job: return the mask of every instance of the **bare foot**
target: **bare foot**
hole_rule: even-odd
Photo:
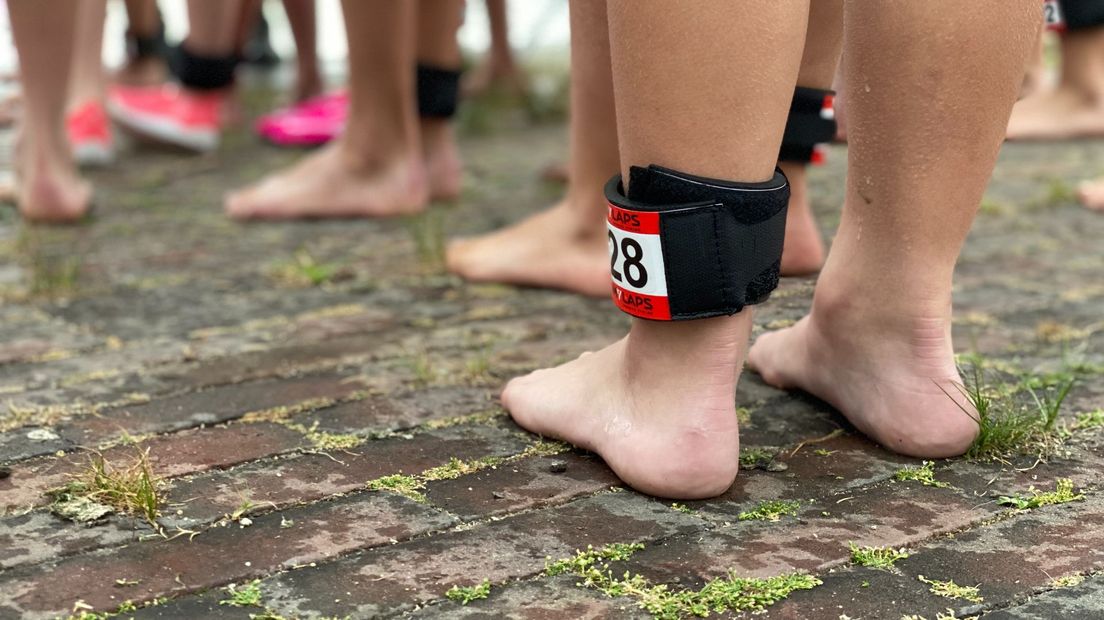
[[[1104,212],[1104,178],[1099,178],[1095,180],[1082,182],[1078,190],[1078,197],[1081,203],[1087,208],[1091,210]]]
[[[76,222],[83,218],[89,210],[92,193],[91,185],[79,177],[71,163],[55,162],[46,158],[32,155],[31,160],[20,167],[21,177],[15,189],[19,211],[26,220],[35,222],[56,224]]]
[[[560,289],[597,297],[610,297],[611,291],[607,239],[601,222],[582,222],[578,210],[565,201],[509,227],[479,237],[454,241],[449,245],[446,260],[450,271],[468,280],[480,282],[495,282]]]
[[[724,493],[738,473],[739,437],[735,408],[735,379],[745,352],[751,312],[732,317],[663,324],[635,320],[630,335],[611,346],[555,368],[538,371],[510,382],[502,394],[502,403],[519,425],[537,434],[558,438],[598,453],[624,482],[643,493],[669,498],[692,499],[711,497]]]
[[[827,402],[844,414],[858,429],[888,449],[910,456],[936,458],[956,456],[965,452],[977,434],[978,426],[959,406],[974,412],[958,389],[962,382],[955,365],[950,335],[950,307],[926,315],[912,310],[887,312],[862,302],[862,294],[846,298],[839,289],[833,289],[826,275],[821,277],[811,314],[792,327],[760,336],[751,348],[748,364],[768,383],[782,389],[801,389]]]
[[[1012,140],[1055,140],[1085,137],[1104,137],[1104,101],[1072,89],[1059,87],[1055,90],[1037,93],[1016,103],[1007,130],[1007,139]]]
[[[336,217],[382,217],[412,214],[424,210],[430,196],[426,170],[419,157],[402,158],[379,165],[365,165],[349,154],[340,140],[309,156],[290,168],[273,174],[254,185],[228,195],[223,203],[227,214],[234,219],[290,219]]]
[[[419,122],[423,157],[428,176],[430,200],[450,201],[459,198],[462,190],[462,164],[452,124],[449,120],[423,119]]]
[[[790,182],[791,192],[787,215],[784,248],[781,264],[781,276],[802,276],[817,273],[823,264],[825,256],[825,248],[810,205],[806,177],[805,166],[783,161],[780,165]]]

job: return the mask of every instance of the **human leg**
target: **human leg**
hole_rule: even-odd
[[[710,0],[675,5],[661,0],[608,2],[612,66],[623,175],[632,166],[660,165],[706,177],[754,182],[771,179],[797,74],[809,5],[801,2],[767,4]],[[738,432],[734,401],[735,382],[745,354],[752,313],[746,308],[735,315],[681,322],[634,320],[629,335],[614,345],[566,364],[511,381],[501,397],[517,423],[534,432],[564,439],[598,453],[625,482],[642,492],[671,497],[696,498],[721,494],[731,483],[738,468]]]
[[[566,194],[558,204],[505,229],[472,239],[456,241],[449,246],[447,260],[450,270],[466,279],[558,288],[599,297],[610,295],[609,262],[605,229],[606,205],[602,192],[603,185],[619,168],[618,143],[605,1],[571,0],[570,5],[572,62],[569,175]]]
[[[8,0],[8,5],[15,43],[18,50],[24,101],[23,124],[23,140],[18,167],[20,178],[17,197],[20,212],[29,220],[48,222],[68,222],[80,219],[87,211],[91,197],[91,187],[80,178],[73,164],[64,130],[64,120],[70,70],[68,62],[57,63],[56,58],[71,58],[76,33],[78,8],[77,0],[62,0],[48,4],[35,0]]]
[[[1104,0],[1074,0],[1061,3],[1063,14],[1067,23],[1066,30],[1060,34],[1061,66],[1058,83],[1054,89],[1041,89],[1016,104],[1008,125],[1007,138],[1012,139],[1061,139],[1104,136]]]
[[[272,174],[254,185],[227,196],[224,205],[229,216],[240,219],[276,219],[322,217],[369,217],[408,214],[424,209],[430,196],[428,176],[422,158],[415,98],[416,3],[383,0],[344,0],[343,7],[349,46],[349,118],[345,133],[339,139],[286,170]]]
[[[1023,66],[1042,20],[1036,0],[987,0],[967,6],[948,1],[895,4],[891,10],[876,0],[848,0],[845,11],[845,89],[849,107],[849,169],[847,191],[840,227],[818,282],[811,313],[793,327],[759,337],[748,360],[770,385],[806,390],[836,407],[860,430],[889,449],[918,457],[946,457],[964,453],[977,433],[977,424],[962,410],[971,407],[959,391],[961,385],[951,341],[951,295],[954,266],[996,160],[1008,114],[1020,88]],[[980,9],[994,18],[981,21],[974,19]]]

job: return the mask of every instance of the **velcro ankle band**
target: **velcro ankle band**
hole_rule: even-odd
[[[458,104],[460,71],[432,67],[419,64],[416,71],[416,87],[419,115],[423,118],[450,118],[455,114]]]
[[[806,163],[819,163],[822,158],[820,151],[821,145],[831,142],[834,138],[837,128],[834,111],[834,91],[797,87],[792,101],[779,155],[779,161]]]
[[[235,70],[238,63],[237,55],[225,56],[205,56],[192,53],[182,44],[173,50],[170,61],[171,67],[174,74],[183,86],[197,90],[217,90],[229,87],[233,84]]]
[[[784,238],[789,189],[785,176],[778,169],[770,181],[759,183],[739,183],[699,177],[652,165],[647,168],[631,167],[627,197],[619,174],[604,187],[608,206],[608,241],[611,259],[612,296],[617,307],[635,317],[656,320],[685,320],[737,314],[747,305],[764,302],[777,285]]]

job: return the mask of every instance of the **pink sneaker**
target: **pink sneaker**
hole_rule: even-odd
[[[348,110],[348,94],[342,90],[310,99],[301,103],[277,110],[260,118],[256,123],[255,130],[264,139],[278,146],[316,146],[324,144],[338,137],[344,129]]]
[[[112,88],[108,102],[108,111],[117,123],[141,135],[166,143],[201,152],[212,151],[218,147],[222,126],[222,120],[226,95],[223,91],[211,92],[199,92],[181,88],[173,84],[153,87],[138,87],[116,86]]]
[[[111,164],[114,160],[114,145],[110,122],[103,105],[98,101],[89,101],[78,106],[67,115],[66,120],[67,135],[74,160],[79,166],[103,166]]]

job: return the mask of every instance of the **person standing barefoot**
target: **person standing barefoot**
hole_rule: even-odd
[[[470,281],[499,282],[561,289],[598,297],[609,295],[609,262],[605,229],[606,205],[602,190],[604,183],[619,170],[618,141],[605,1],[570,0],[571,63],[570,146],[567,193],[558,204],[507,228],[474,238],[454,241],[448,247],[446,259],[449,270]]]
[[[419,104],[427,93],[416,82],[415,63],[424,65],[416,74],[434,82],[453,78],[451,102],[454,106],[461,55],[455,37],[462,18],[462,0],[419,0],[415,2],[394,2],[390,0],[344,0],[343,5],[349,48],[349,118],[345,133],[337,140],[288,169],[274,173],[250,187],[228,194],[223,204],[228,215],[236,219],[280,219],[334,217],[376,217],[405,215],[423,211],[431,199],[452,199],[460,195],[461,165],[446,107],[419,115]]]
[[[15,43],[18,51],[24,103],[23,122],[23,142],[16,165],[19,178],[16,193],[19,212],[29,221],[52,223],[74,222],[82,218],[88,210],[92,193],[91,186],[80,177],[73,162],[65,132],[65,112],[70,71],[69,63],[56,60],[71,58],[77,28],[78,0],[58,0],[49,4],[36,0],[7,0]]]
[[[951,339],[951,298],[954,267],[995,162],[1012,104],[1018,95],[1024,65],[1042,21],[1037,0],[986,0],[968,5],[947,1],[885,4],[876,0],[848,0],[845,11],[845,86],[850,126],[847,192],[840,227],[816,287],[811,313],[791,328],[760,336],[750,351],[749,366],[773,386],[805,390],[834,406],[864,433],[890,450],[916,457],[949,457],[964,453],[979,427],[962,409],[971,410],[961,392]],[[976,20],[979,10],[990,18]]]
[[[677,5],[659,0],[611,0],[607,3],[613,79],[623,179],[629,179],[631,167],[655,164],[693,175],[755,184],[772,180],[800,61],[808,9],[807,2],[762,3],[704,0]],[[751,323],[750,307],[733,315],[680,322],[651,321],[635,317],[628,336],[611,346],[569,363],[510,381],[502,395],[502,403],[519,425],[533,432],[562,439],[600,454],[619,477],[638,491],[671,498],[703,498],[719,494],[732,484],[738,469],[739,437],[735,407],[735,382],[744,360]]]
[[[1063,0],[1060,5],[1066,28],[1059,35],[1061,54],[1061,69],[1058,83],[1054,89],[1039,88],[1016,104],[1008,124],[1007,137],[1012,140],[1056,140],[1086,137],[1104,137],[1104,0]]]
[[[804,389],[828,401],[877,442],[902,453],[932,457],[960,454],[971,443],[978,426],[961,411],[950,336],[950,292],[954,264],[993,165],[1041,16],[1036,0],[983,0],[982,6],[940,1],[886,5],[876,0],[850,0],[845,7],[847,90],[852,113],[849,187],[842,226],[818,285],[812,314],[793,328],[760,337],[751,352],[751,365],[775,386]],[[622,167],[653,162],[710,177],[754,181],[769,178],[784,123],[784,110],[796,80],[808,4],[707,1],[672,8],[671,3],[612,0],[608,3]],[[596,451],[626,483],[643,492],[674,498],[702,498],[722,493],[738,470],[738,434],[733,395],[750,327],[750,309],[736,315],[673,323],[635,319],[625,340],[564,365],[510,381],[502,395],[503,404],[522,427]],[[992,19],[972,19],[980,7]],[[668,280],[679,287],[698,283]],[[741,55],[724,53],[739,45]],[[915,96],[922,85],[928,97]],[[702,180],[708,189],[720,182]]]

